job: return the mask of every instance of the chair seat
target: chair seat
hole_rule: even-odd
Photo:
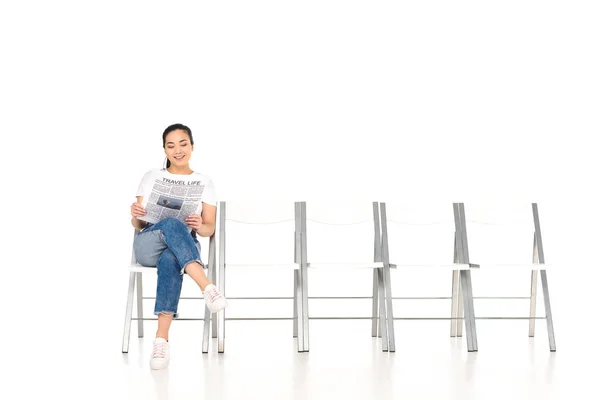
[[[156,273],[156,267],[154,266],[146,267],[137,263],[135,264],[131,264],[129,267],[129,272],[152,272]],[[207,270],[208,266],[204,266],[204,270]]]
[[[552,269],[551,264],[536,264],[533,263],[529,264],[480,264],[480,270],[508,270],[512,271],[521,269],[532,270],[543,270]]]
[[[312,263],[308,263],[308,267],[314,269],[338,269],[336,268],[343,269],[368,269],[383,268],[383,262],[359,263],[314,263],[310,262]]]
[[[156,272],[156,267],[149,267],[143,266],[137,263],[133,264],[132,263],[129,267],[129,271],[132,272],[148,272],[153,271],[151,272]]]
[[[298,270],[300,265],[295,263],[271,264],[234,264],[226,263],[225,266],[227,268],[266,268],[287,269],[291,269]]]
[[[470,264],[465,264],[455,263],[453,264],[395,264],[391,264],[390,267],[398,269],[411,269],[409,268],[425,270],[433,269],[456,270],[466,270],[473,269]]]

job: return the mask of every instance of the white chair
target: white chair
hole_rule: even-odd
[[[122,347],[122,352],[127,353],[129,349],[130,334],[132,321],[137,319],[138,327],[138,337],[141,338],[144,336],[143,324],[144,320],[157,320],[157,318],[145,318],[143,315],[143,300],[148,299],[155,299],[155,297],[143,297],[143,273],[150,273],[156,275],[156,267],[145,267],[137,263],[133,249],[132,254],[131,263],[129,267],[129,282],[126,309]],[[203,297],[179,297],[183,300],[201,300],[205,313],[204,318],[183,318],[177,317],[176,320],[200,320],[204,321],[203,337],[202,349],[203,353],[208,353],[211,316],[210,312],[206,306]],[[215,258],[215,234],[209,238],[207,270],[207,275],[209,280],[214,281],[216,267]],[[132,316],[133,312],[134,292],[137,286],[136,306],[137,310],[137,317]],[[216,331],[214,322],[216,317],[213,314],[213,337],[216,337]],[[205,238],[199,238],[201,245]],[[138,233],[134,230],[134,240]],[[201,248],[203,253],[205,251]]]
[[[389,328],[389,350],[395,352],[395,333],[393,321],[398,320],[438,320],[451,319],[451,336],[456,336],[457,328],[461,328],[462,311],[464,306],[464,319],[467,332],[467,343],[468,351],[477,351],[477,341],[471,285],[471,268],[478,266],[470,263],[463,218],[464,204],[454,202],[452,210],[449,204],[410,204],[394,203],[388,204],[383,201],[380,205],[382,233],[382,258],[390,290],[387,301],[396,300],[451,300],[451,317],[394,317],[392,306],[387,307]],[[407,282],[406,288],[410,288],[421,273],[426,272],[428,281],[426,288],[432,292],[436,289],[442,290],[446,287],[444,273],[452,273],[452,297],[429,296],[392,297],[391,286],[390,268],[395,269],[395,284]],[[434,287],[434,274],[442,277],[442,281],[435,282],[444,286]],[[459,298],[459,287],[463,288],[464,296]],[[461,331],[457,336],[463,336]]]
[[[381,258],[381,241],[378,202],[338,202],[332,201],[327,203],[309,202],[301,202],[301,267],[303,282],[303,308],[304,352],[309,350],[308,320],[372,320],[372,337],[382,337],[382,351],[388,351],[388,325],[386,308],[391,307],[391,299],[387,298],[387,281],[386,267]],[[308,296],[307,270],[345,273],[351,270],[364,270],[373,269],[372,296]],[[343,299],[360,299],[372,301],[372,316],[309,316],[308,299],[314,300]]]
[[[487,296],[475,296],[475,300],[529,300],[529,316],[482,316],[477,319],[514,320],[529,320],[529,337],[534,337],[536,319],[546,319],[550,351],[554,352],[556,349],[547,277],[548,266],[545,261],[539,215],[537,203],[523,203],[517,204],[505,202],[503,203],[480,203],[470,204],[466,216],[466,227],[469,239],[469,251],[471,259],[478,263],[481,267],[475,275],[477,280],[475,288],[485,292]],[[545,317],[536,317],[537,280],[539,270],[544,297]],[[519,282],[529,281],[527,287],[522,286],[519,293]],[[486,282],[485,278],[493,278],[491,282]],[[510,303],[504,302],[504,309]]]
[[[304,351],[304,330],[302,324],[298,330],[298,320],[303,314],[302,303],[303,279],[300,269],[302,255],[299,250],[301,238],[300,227],[300,204],[295,202],[295,208],[292,213],[291,203],[261,202],[246,202],[221,201],[218,210],[218,227],[217,231],[219,254],[219,273],[218,286],[220,291],[229,301],[229,307],[218,313],[217,322],[218,352],[223,354],[225,345],[226,321],[293,320],[293,337],[298,337],[297,345],[299,353]],[[250,271],[259,271],[263,269],[274,273],[288,270],[294,273],[294,294],[290,296],[253,297],[245,296],[231,296],[226,292],[228,275],[237,271],[239,276]],[[226,314],[235,312],[239,300],[294,300],[294,317],[227,317]]]

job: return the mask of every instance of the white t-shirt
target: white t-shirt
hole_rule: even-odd
[[[143,196],[147,191],[147,189],[151,188],[157,178],[161,178],[164,177],[173,180],[192,180],[201,182],[199,186],[204,188],[200,196],[201,198],[201,202],[216,206],[217,202],[216,194],[213,182],[208,176],[195,172],[189,175],[184,175],[172,174],[165,169],[152,169],[145,174],[142,179],[138,188],[136,196]]]

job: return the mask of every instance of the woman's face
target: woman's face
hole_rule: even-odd
[[[193,150],[193,146],[187,133],[182,130],[174,130],[167,135],[165,139],[165,152],[172,166],[184,166],[188,164]]]

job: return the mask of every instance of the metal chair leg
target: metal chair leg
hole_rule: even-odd
[[[458,295],[459,285],[460,279],[458,270],[454,270],[452,273],[452,286],[451,309],[451,332],[450,337],[457,337],[457,325],[461,324],[458,318]]]
[[[530,304],[529,336],[530,337],[534,337],[535,331],[536,301],[537,293],[537,270],[532,270],[531,281]],[[534,232],[533,251],[533,264],[539,263],[539,256],[537,244],[537,236]]]
[[[546,315],[547,326],[549,342],[550,351],[555,353],[556,349],[555,339],[552,314],[551,310],[547,277],[546,270],[540,271],[542,283],[542,287],[544,295],[544,300]]]
[[[531,274],[531,286],[530,309],[529,332],[529,337],[534,337],[535,333],[535,321],[536,311],[537,303],[536,305],[537,289],[537,270],[533,270]]]
[[[388,330],[389,352],[395,352],[395,334],[394,325],[393,308],[392,301],[391,282],[390,269],[389,265],[384,265],[383,271],[385,289],[386,297],[386,313],[388,324]]]
[[[224,353],[225,328],[226,317],[225,316],[225,308],[217,313],[218,315],[217,335],[218,337],[218,353]],[[219,283],[221,295],[225,296],[224,273],[224,268],[222,265],[221,270],[221,278]]]
[[[295,316],[296,314],[296,319],[295,323],[297,327],[297,352],[304,352],[304,333],[303,324],[301,320],[303,314],[302,305],[303,307],[302,296],[302,291],[301,286],[302,285],[298,284],[294,295],[295,299],[296,309]]]
[[[296,338],[298,337],[298,309],[297,305],[298,301],[297,299],[298,285],[298,270],[294,270],[294,280],[293,313],[293,337]]]
[[[308,297],[307,272],[307,268],[304,264],[304,270],[301,276],[301,283],[300,287],[302,307],[302,320],[303,342],[303,351],[308,353],[309,349],[309,320]]]
[[[462,280],[460,278],[460,273],[459,276],[458,284],[457,305],[457,328],[456,337],[463,337],[463,322],[465,317],[464,308],[464,297]]]
[[[143,325],[143,289],[142,285],[143,281],[142,274],[141,272],[137,272],[137,313],[138,321],[137,319],[138,331],[138,338],[143,338],[144,334]]]
[[[378,288],[377,273],[377,269],[373,269],[373,281],[372,304],[372,337],[380,337],[380,333],[378,330],[378,325],[379,327],[378,320],[379,313],[378,306]]]
[[[132,317],[133,305],[133,299],[135,286],[136,274],[135,272],[130,272],[126,309],[122,346],[122,352],[127,354],[129,347],[130,334]]]
[[[461,285],[463,289],[464,309],[464,318],[468,351],[471,352],[478,351],[476,328],[471,283],[470,270],[460,270],[461,278]]]
[[[205,305],[204,309],[205,313],[204,320],[203,332],[202,353],[208,353],[211,333],[211,326],[212,314],[206,305]],[[215,281],[214,276],[213,269],[209,261],[208,275],[207,277],[209,281],[213,282]]]
[[[387,352],[389,351],[388,328],[388,323],[389,321],[387,317],[386,306],[385,297],[386,299],[383,272],[383,268],[378,268],[374,270],[377,272],[378,290],[379,312],[378,315],[379,331],[381,335],[382,343],[382,351]]]

